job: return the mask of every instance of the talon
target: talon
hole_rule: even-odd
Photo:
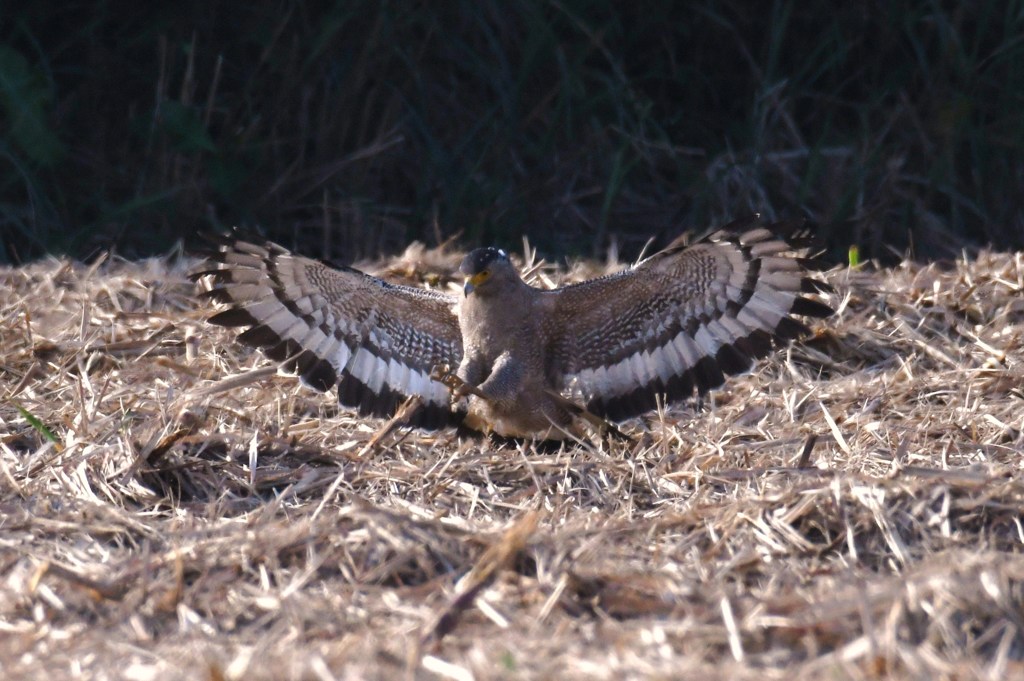
[[[443,363],[436,364],[432,367],[429,375],[431,379],[443,382],[445,378],[451,375],[451,368],[449,364]]]
[[[430,377],[446,386],[451,391],[453,401],[466,395],[467,384],[454,373],[449,364],[438,364],[433,367],[430,373]]]
[[[430,377],[446,386],[451,392],[451,398],[453,402],[468,396],[473,395],[487,400],[487,396],[476,387],[460,378],[451,368],[448,364],[437,364],[431,370]]]

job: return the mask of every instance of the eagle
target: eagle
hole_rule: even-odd
[[[546,438],[575,433],[581,416],[619,421],[721,386],[727,376],[747,371],[774,348],[810,332],[797,317],[824,318],[835,312],[821,297],[833,289],[817,275],[825,266],[805,254],[813,240],[801,221],[766,223],[757,215],[730,223],[689,245],[682,238],[624,271],[546,291],[527,284],[505,250],[480,248],[466,255],[459,269],[465,280],[460,295],[393,283],[350,267],[339,267],[293,253],[275,243],[225,236],[193,276],[209,280],[204,294],[223,308],[207,320],[212,324],[241,329],[237,341],[256,347],[311,387],[324,392],[336,386],[340,403],[367,415],[390,416],[409,398],[416,398],[404,422],[430,430],[457,424],[508,438]]]

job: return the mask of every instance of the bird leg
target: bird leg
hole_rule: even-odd
[[[457,375],[450,365],[446,364],[437,364],[432,369],[430,373],[430,378],[438,381],[445,385],[451,392],[453,401],[467,395],[473,395],[486,400],[490,398],[477,387],[466,382]]]
[[[547,394],[557,403],[572,414],[586,421],[599,432],[606,433],[618,440],[632,442],[633,438],[620,430],[613,424],[553,390],[546,390]],[[485,400],[490,400],[490,397],[477,387],[463,381],[451,368],[449,364],[438,364],[433,367],[430,374],[431,378],[442,383],[451,391],[453,400],[469,395],[473,395]]]

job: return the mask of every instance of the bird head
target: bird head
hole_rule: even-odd
[[[512,281],[518,276],[506,252],[496,248],[482,248],[471,251],[463,260],[460,266],[460,270],[466,277],[464,285],[464,293],[467,297],[475,291],[482,293],[492,290],[496,290],[502,282]]]

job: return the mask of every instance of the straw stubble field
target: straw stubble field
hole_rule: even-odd
[[[52,260],[0,272],[0,337],[3,359],[0,449],[0,663],[5,678],[161,679],[594,677],[827,678],[1002,678],[1024,674],[1024,484],[1021,480],[1024,421],[1024,255],[986,253],[958,263],[832,270],[837,316],[816,325],[816,336],[770,358],[699,405],[685,404],[623,425],[637,442],[590,442],[545,449],[401,428],[375,440],[384,422],[355,416],[269,367],[263,357],[234,343],[229,331],[206,326],[184,259],[81,264]],[[415,248],[377,270],[438,286],[451,280],[458,254]],[[571,280],[603,270],[594,264],[537,271],[541,282]]]

